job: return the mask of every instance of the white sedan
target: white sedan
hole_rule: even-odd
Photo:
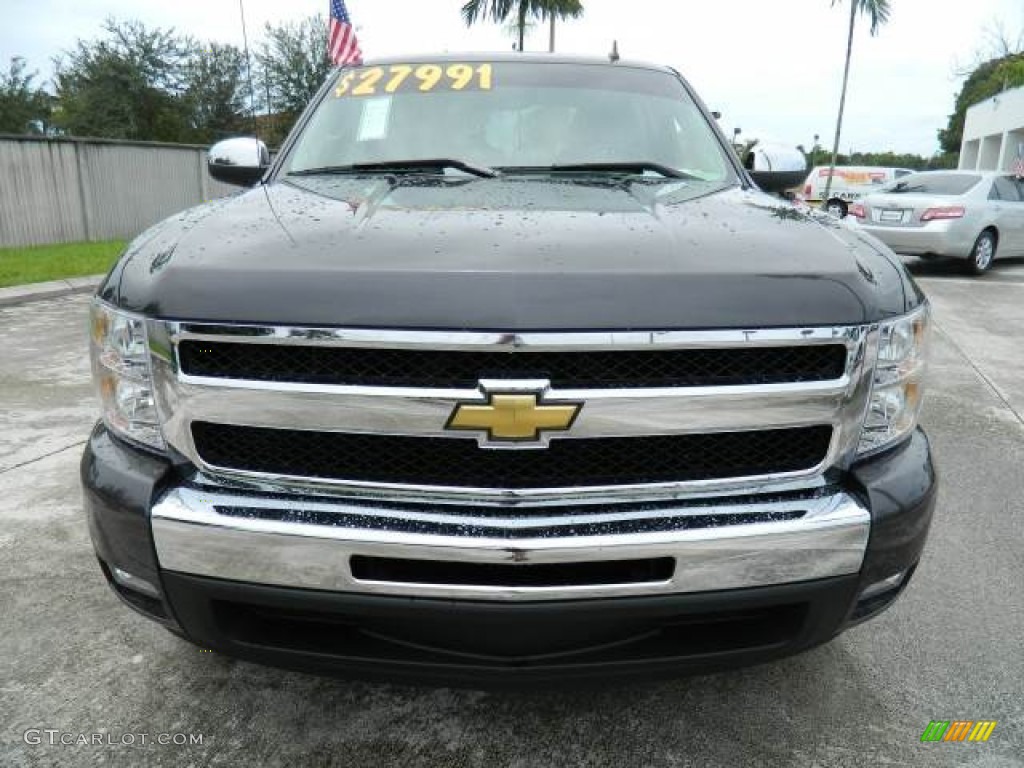
[[[934,171],[911,174],[849,207],[851,225],[871,233],[899,254],[965,259],[970,272],[980,274],[988,270],[997,257],[1024,256],[1024,181],[1009,175],[994,172],[954,171]]]

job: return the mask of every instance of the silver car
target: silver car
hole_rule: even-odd
[[[1024,181],[1003,173],[963,171],[932,171],[906,176],[876,193],[869,195],[850,207],[852,225],[871,233],[899,254],[965,259],[970,272],[980,274],[988,270],[996,257],[1024,256]]]

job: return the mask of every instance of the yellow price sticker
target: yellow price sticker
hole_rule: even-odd
[[[439,91],[491,90],[493,86],[493,65],[488,63],[475,66],[463,63],[456,63],[443,66],[439,64],[425,64],[418,66],[400,64],[363,68],[346,72],[338,81],[334,90],[334,98],[375,96],[382,93],[389,94],[404,91],[425,93]]]

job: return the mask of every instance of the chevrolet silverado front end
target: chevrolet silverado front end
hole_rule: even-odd
[[[92,351],[103,412],[82,460],[86,507],[102,571],[125,602],[193,642],[243,659],[346,675],[467,683],[700,671],[776,658],[817,645],[885,608],[904,590],[920,558],[934,503],[935,478],[926,437],[917,425],[927,350],[929,307],[892,252],[830,220],[796,211],[754,189],[699,101],[674,71],[626,63],[509,57],[385,62],[334,74],[258,187],[167,221],[134,242],[101,288],[92,308]],[[524,135],[551,137],[572,125],[561,153],[522,145]]]

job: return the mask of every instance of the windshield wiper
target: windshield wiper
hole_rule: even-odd
[[[305,176],[318,175],[396,172],[452,168],[483,178],[493,178],[499,176],[499,172],[489,167],[477,165],[456,159],[446,158],[433,158],[395,161],[383,161],[346,165],[317,167],[288,172],[289,176]]]
[[[563,164],[558,164],[547,166],[525,167],[502,167],[503,171],[518,173],[527,173],[566,172],[642,174],[646,172],[656,173],[666,178],[687,179],[695,179],[696,177],[660,163],[649,161],[625,161],[621,162],[602,162]]]

